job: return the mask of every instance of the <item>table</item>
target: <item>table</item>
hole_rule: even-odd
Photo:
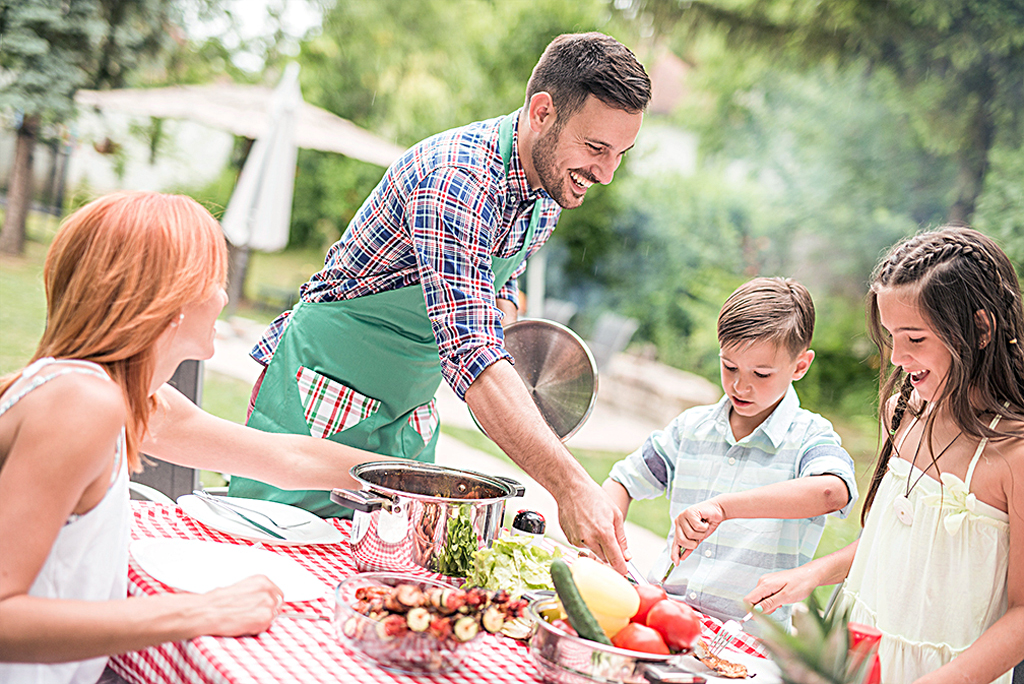
[[[271,682],[444,682],[450,684],[535,684],[540,681],[526,644],[504,637],[484,634],[480,651],[457,670],[443,675],[413,677],[388,673],[341,646],[335,638],[333,621],[278,618],[266,632],[257,636],[234,638],[204,636],[186,642],[168,643],[111,658],[111,667],[127,680],[141,684],[191,684],[204,681],[213,684],[243,684]],[[132,538],[192,539],[244,545],[253,544],[208,527],[182,513],[176,506],[151,502],[133,501]],[[329,587],[358,572],[346,540],[338,544],[299,546],[262,546],[266,550],[289,556]],[[131,558],[129,568],[129,595],[166,593],[174,590],[149,576]],[[333,616],[333,598],[285,605],[285,611]],[[753,638],[743,634],[732,646],[749,654],[764,655],[763,647]],[[705,636],[712,636],[721,625],[717,620],[707,617],[703,620]],[[347,540],[351,521],[331,519]]]

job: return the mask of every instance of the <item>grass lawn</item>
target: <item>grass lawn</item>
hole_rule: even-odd
[[[22,368],[33,353],[44,327],[45,313],[45,298],[42,280],[42,267],[47,243],[52,235],[53,222],[43,219],[41,223],[31,224],[25,255],[21,257],[0,256],[0,375]],[[312,273],[322,266],[322,255],[312,251],[288,251],[276,254],[253,253],[246,291],[250,298],[257,298],[261,284],[276,288],[296,288]],[[849,417],[827,416],[832,421],[856,463],[859,488],[862,494],[866,492],[876,452],[876,427],[869,417]],[[204,380],[203,407],[213,414],[239,423],[244,422],[250,387],[247,383],[207,371]],[[668,500],[662,498],[634,502],[630,508],[628,520],[663,536],[667,534],[670,527]],[[860,503],[845,521],[829,516],[818,552],[819,556],[833,551],[856,539],[859,529]],[[573,454],[596,481],[603,482],[614,463],[626,454],[573,448]],[[497,446],[478,431],[442,426],[444,432],[476,448],[511,462]],[[276,316],[277,311],[255,305],[238,307],[236,314],[268,323]],[[215,473],[203,473],[202,480],[208,486],[223,483]],[[819,598],[823,601],[828,598],[829,591],[822,587]]]

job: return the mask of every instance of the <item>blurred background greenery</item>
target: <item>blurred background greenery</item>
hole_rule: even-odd
[[[836,0],[827,4],[810,0],[600,0],[504,2],[489,0],[270,0],[260,3],[225,0],[0,0],[0,114],[7,129],[32,136],[39,148],[72,136],[75,119],[70,97],[77,88],[147,87],[226,80],[274,85],[288,61],[299,61],[304,99],[404,146],[453,126],[506,113],[522,104],[525,83],[542,48],[558,33],[599,29],[631,46],[655,78],[657,101],[644,121],[644,145],[629,154],[611,186],[592,188],[582,208],[564,213],[548,251],[546,295],[577,304],[573,326],[586,337],[601,311],[613,311],[639,321],[632,349],[717,382],[716,314],[727,294],[751,275],[795,276],[810,288],[817,304],[816,361],[798,387],[803,404],[834,419],[865,473],[876,447],[877,378],[880,361],[865,334],[863,300],[870,271],[881,253],[900,237],[948,222],[971,224],[997,238],[1020,269],[1024,261],[1024,155],[1020,146],[1024,105],[1024,11],[1019,3],[984,0]],[[245,294],[254,303],[261,285],[293,290],[321,265],[324,249],[338,238],[384,169],[337,155],[300,149],[288,250],[278,255],[254,254]],[[30,355],[41,326],[39,267],[55,218],[30,220],[23,255],[0,260],[0,372],[16,368]],[[235,157],[212,183],[194,188],[185,177],[172,190],[193,195],[215,209],[227,205],[248,140],[237,139]],[[245,390],[207,383],[208,399],[217,410],[240,418]],[[160,120],[130,132],[147,139],[155,156],[174,142],[160,139]],[[242,37],[239,27],[253,11],[266,14],[262,32]],[[64,212],[92,198],[95,192],[85,184],[68,192]],[[287,21],[297,4],[316,19],[297,32]],[[648,152],[659,147],[675,158],[655,164]],[[242,302],[240,314],[271,317]],[[0,251],[11,251],[6,221]],[[681,135],[693,149],[667,144]],[[856,535],[855,525],[837,535]]]

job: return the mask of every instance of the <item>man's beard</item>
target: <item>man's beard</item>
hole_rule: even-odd
[[[542,187],[561,208],[569,209],[579,206],[582,202],[582,197],[577,197],[569,192],[565,186],[567,179],[557,171],[555,161],[555,153],[559,140],[561,130],[553,126],[549,131],[540,138],[532,148],[531,158]]]

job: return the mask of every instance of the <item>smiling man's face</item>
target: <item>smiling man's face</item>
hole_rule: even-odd
[[[569,209],[580,206],[589,187],[594,183],[609,184],[625,152],[633,146],[643,118],[642,113],[632,113],[609,106],[593,95],[587,97],[582,108],[577,112],[558,130],[554,125],[539,138],[532,148],[532,161],[541,185],[562,208]]]

